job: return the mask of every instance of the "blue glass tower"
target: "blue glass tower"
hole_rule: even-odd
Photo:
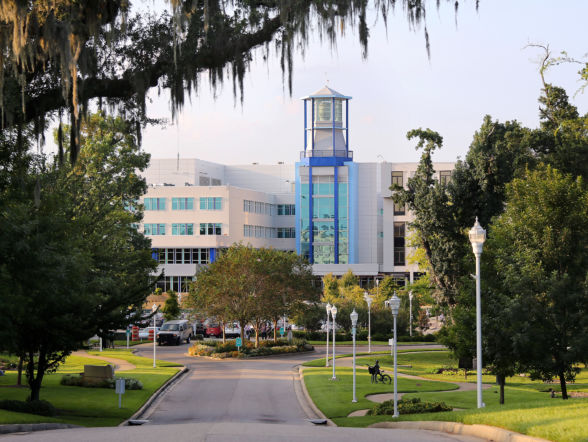
[[[357,166],[353,161],[353,153],[349,149],[349,101],[351,97],[345,96],[326,86],[314,94],[303,98],[304,104],[304,150],[296,167],[296,236],[297,252],[306,257],[314,264],[344,264],[357,262]]]

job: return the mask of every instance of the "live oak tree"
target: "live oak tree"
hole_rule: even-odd
[[[264,0],[260,1],[192,0],[169,0],[171,14],[142,3],[142,10],[133,10],[128,0],[75,1],[71,0],[5,0],[0,3],[0,98],[2,128],[21,127],[29,122],[34,123],[35,133],[41,136],[51,119],[69,118],[71,135],[69,152],[74,161],[79,149],[80,118],[92,104],[118,108],[127,119],[134,122],[137,130],[148,121],[145,111],[146,94],[152,89],[170,91],[172,113],[181,110],[186,98],[198,89],[201,75],[206,75],[214,88],[228,75],[232,80],[235,93],[243,91],[243,80],[256,48],[261,48],[265,60],[275,48],[290,91],[294,50],[304,52],[312,32],[317,29],[322,38],[334,45],[338,34],[350,28],[357,30],[363,56],[367,56],[369,33],[368,10],[372,9],[381,15],[385,23],[396,5],[400,2],[410,29],[424,29],[425,45],[429,51],[429,39],[426,23],[426,13],[430,8],[425,0],[359,0],[327,1]],[[456,14],[460,2],[452,0]],[[59,142],[61,154],[65,150]]]
[[[120,119],[106,118],[99,114],[90,116],[81,132],[82,152],[76,164],[59,166],[37,156],[23,159],[18,173],[8,182],[0,194],[0,221],[3,227],[0,231],[0,298],[3,308],[1,312],[0,348],[16,354],[23,354],[32,399],[38,399],[44,375],[57,369],[64,358],[94,334],[125,327],[140,317],[142,305],[154,282],[150,275],[157,266],[150,253],[150,242],[132,226],[142,220],[142,213],[135,203],[145,190],[145,181],[135,173],[146,168],[149,156],[139,152],[133,130]]]
[[[268,248],[255,249],[241,244],[235,244],[222,252],[215,261],[198,272],[190,291],[189,303],[196,311],[218,319],[224,322],[236,320],[240,324],[242,338],[246,324],[252,323],[256,333],[256,345],[259,345],[259,334],[261,325],[269,321],[274,322],[274,332],[277,321],[285,314],[295,311],[295,307],[302,302],[317,302],[318,295],[312,284],[313,280],[311,266],[301,257],[295,254]]]

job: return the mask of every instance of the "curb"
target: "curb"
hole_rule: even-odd
[[[384,428],[407,429],[438,431],[449,433],[477,437],[496,442],[549,442],[548,440],[531,436],[524,435],[516,432],[492,426],[478,424],[468,425],[456,422],[426,421],[418,421],[414,422],[382,422],[370,425],[368,428]]]
[[[298,382],[300,383],[303,396],[307,406],[318,416],[323,419],[327,419],[327,425],[336,427],[337,426],[332,420],[328,419],[320,409],[315,405],[310,396],[306,387],[304,380],[304,367],[298,365],[298,369],[299,375]],[[300,398],[298,398],[298,399],[300,403]],[[304,408],[304,405],[300,405]]]
[[[139,419],[159,397],[163,395],[172,385],[179,381],[182,376],[190,370],[185,366],[173,376],[169,379],[157,390],[150,397],[143,405],[139,410],[138,410],[131,416],[118,425],[119,427],[124,426],[128,426],[130,420]]]
[[[83,428],[79,425],[56,423],[35,423],[33,424],[12,424],[0,425],[0,434],[19,433],[26,433],[38,431],[53,430],[59,429],[78,428]]]

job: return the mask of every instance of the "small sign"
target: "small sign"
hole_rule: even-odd
[[[237,339],[236,337],[236,344],[237,348],[240,348],[242,345],[242,340],[239,336]]]
[[[394,339],[392,338],[390,338],[388,342],[388,345],[393,346],[394,344]]]
[[[126,332],[126,336],[129,337],[131,336],[131,329],[127,328]]]
[[[284,327],[281,327],[279,332],[281,333],[279,334],[283,336],[284,334]]]
[[[115,393],[118,394],[118,403],[120,409],[122,405],[122,396],[125,392],[125,379],[123,378],[121,379],[116,379],[115,384]]]
[[[115,389],[115,393],[118,394],[124,394],[125,392],[125,379],[116,379]]]

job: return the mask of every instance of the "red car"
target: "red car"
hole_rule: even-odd
[[[206,328],[206,336],[211,337],[222,337],[222,329],[219,323],[209,323]]]

